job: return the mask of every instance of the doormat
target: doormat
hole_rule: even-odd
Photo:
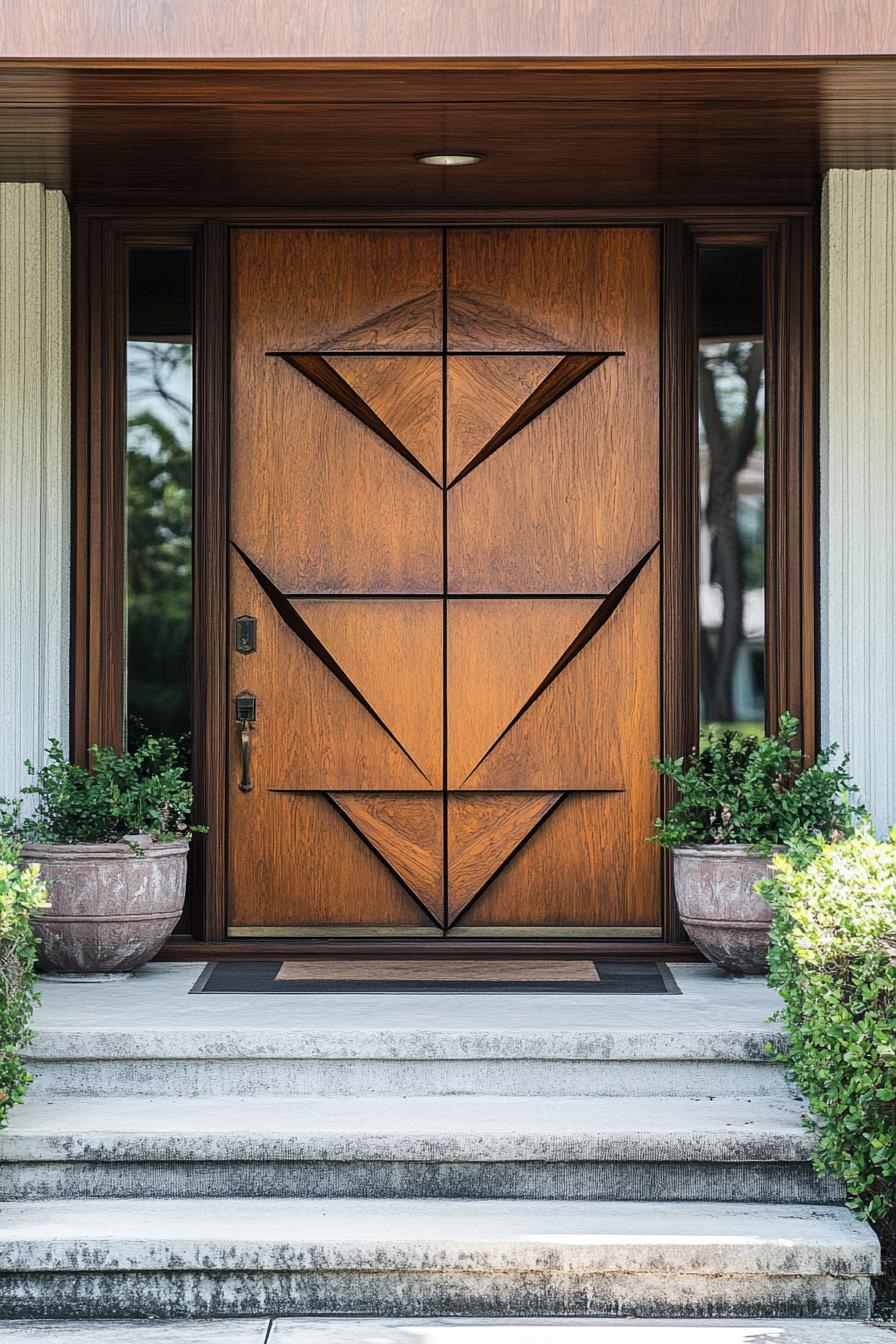
[[[534,992],[633,995],[680,994],[680,990],[667,966],[659,962],[606,962],[587,959],[537,958],[473,959],[344,957],[340,958],[292,958],[281,961],[238,961],[207,964],[190,993],[253,994],[375,993],[530,993]]]

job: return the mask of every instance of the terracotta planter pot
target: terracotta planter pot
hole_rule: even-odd
[[[87,974],[126,973],[152,959],[178,922],[184,904],[189,840],[154,844],[147,836],[136,837],[144,853],[136,855],[128,844],[25,845],[23,852],[24,861],[38,864],[47,883],[50,906],[31,918],[40,941],[39,964],[42,971]]]
[[[706,845],[672,850],[675,892],[680,916],[692,942],[717,966],[738,973],[759,973],[766,970],[772,909],[763,897],[755,891],[755,883],[770,874],[770,859],[735,845]]]

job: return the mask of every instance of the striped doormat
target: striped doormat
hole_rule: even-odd
[[[681,993],[667,965],[659,962],[617,962],[542,957],[489,959],[416,957],[406,959],[346,956],[210,963],[202,971],[191,992],[233,994],[370,993],[529,993],[534,992],[648,995]]]

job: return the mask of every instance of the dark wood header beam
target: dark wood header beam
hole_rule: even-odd
[[[185,208],[200,212],[260,209],[303,216],[401,210],[407,220],[434,211],[442,221],[455,212],[640,212],[698,206],[783,208],[814,205],[827,167],[896,167],[896,60],[747,61],[614,64],[580,61],[224,63],[102,64],[0,62],[0,181],[36,181],[67,192],[74,204],[136,210]],[[480,149],[486,161],[459,171],[417,164],[415,153],[446,147]],[[9,16],[15,5],[0,6],[0,34]]]

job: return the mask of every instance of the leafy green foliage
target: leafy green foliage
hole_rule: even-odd
[[[26,761],[26,769],[34,781],[21,792],[37,799],[33,815],[19,822],[20,805],[0,798],[0,829],[30,842],[62,844],[116,842],[129,835],[148,834],[154,841],[170,841],[204,828],[190,825],[187,820],[192,802],[192,789],[175,743],[168,738],[148,738],[130,754],[92,746],[93,765],[90,771],[67,760],[57,740],[51,740],[45,764],[39,769]]]
[[[0,835],[0,1128],[4,1126],[9,1109],[22,1099],[30,1078],[21,1061],[20,1054],[30,1038],[28,1023],[37,996],[34,989],[36,957],[36,939],[29,920],[30,914],[46,905],[46,888],[40,879],[37,865],[22,869],[18,847],[7,837]]]
[[[835,764],[836,745],[820,752],[814,764],[804,769],[800,752],[792,746],[798,730],[798,721],[789,714],[780,716],[778,734],[762,738],[730,731],[711,733],[705,747],[695,750],[689,758],[667,758],[653,763],[658,772],[675,782],[678,796],[665,818],[656,820],[654,838],[665,847],[736,843],[767,854],[776,845],[793,846],[816,836],[825,839],[851,834],[865,817],[847,769],[848,757]]]
[[[885,1226],[896,1214],[896,833],[885,843],[866,831],[841,841],[821,846],[803,868],[781,855],[773,860],[774,874],[758,887],[774,909],[769,962],[771,983],[779,988],[785,1005],[779,1016],[790,1040],[785,1060],[816,1116],[817,1166],[844,1179],[851,1207]]]

